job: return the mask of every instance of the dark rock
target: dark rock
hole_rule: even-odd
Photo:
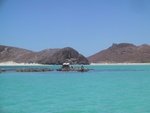
[[[7,70],[3,69],[0,69],[0,73],[5,72]]]
[[[39,61],[38,62],[38,63],[47,64],[63,64],[65,62],[69,62],[71,64],[89,64],[88,60],[82,55],[80,54],[75,50],[72,48],[68,47],[66,48],[60,49],[59,51],[55,53],[51,56],[48,58],[44,58]]]
[[[82,72],[86,72],[90,70],[91,70],[93,69],[83,68],[85,69],[77,68],[59,68],[61,69],[57,69],[57,71],[75,71]]]
[[[18,69],[13,69],[17,72],[42,72],[53,71],[51,69],[47,68],[16,68]]]
[[[73,68],[73,67],[69,65],[69,62],[68,65],[61,65],[63,66],[59,69],[56,70],[59,71],[75,71],[82,72],[86,72],[90,70],[92,69],[84,68],[82,64],[81,68]]]

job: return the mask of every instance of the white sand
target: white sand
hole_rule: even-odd
[[[7,61],[9,62],[4,62],[0,63],[0,66],[38,66],[39,64],[39,66],[43,64],[31,63],[18,63],[11,61]]]
[[[92,63],[89,65],[150,65],[150,63]]]
[[[7,61],[9,62],[4,62],[0,63],[0,66],[44,66],[46,65],[35,63],[18,63],[11,61]],[[150,65],[150,63],[92,63],[89,65]]]

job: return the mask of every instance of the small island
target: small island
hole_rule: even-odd
[[[46,68],[16,68],[18,69],[13,69],[14,71],[19,72],[43,72],[54,71],[52,69]]]
[[[72,66],[70,66],[70,63],[63,63],[62,67],[56,70],[59,71],[75,71],[82,72],[86,72],[90,70],[92,69],[84,68],[83,64],[82,66],[81,64],[81,68],[75,68]]]

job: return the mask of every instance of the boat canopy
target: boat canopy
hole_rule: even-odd
[[[63,63],[63,65],[70,65],[70,63]]]

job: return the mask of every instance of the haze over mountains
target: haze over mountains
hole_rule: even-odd
[[[13,47],[0,45],[0,62],[6,62],[11,61],[19,63],[30,63],[49,64],[61,64],[65,62],[69,62],[72,64],[80,64],[99,63],[150,63],[150,45],[145,44],[138,46],[132,44],[126,43],[121,43],[119,44],[113,44],[112,46],[105,50],[103,50],[87,58],[82,55],[72,48],[68,47],[60,49],[46,49],[39,52],[33,52],[33,51],[20,48]]]
[[[118,44],[113,44],[112,46],[105,50],[99,52],[89,57],[88,58],[89,62],[92,63],[150,63],[150,45],[144,44],[140,46],[136,46],[132,44],[126,43],[122,43]]]

